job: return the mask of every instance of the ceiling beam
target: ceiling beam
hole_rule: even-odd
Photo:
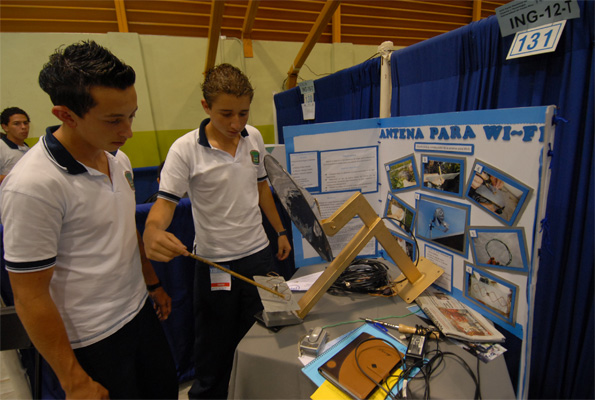
[[[334,13],[332,17],[332,21],[331,25],[332,29],[332,43],[341,43],[341,6],[339,5]]]
[[[207,71],[215,65],[216,56],[218,44],[220,39],[221,25],[223,17],[224,5],[224,0],[212,0],[211,5],[211,10],[208,34],[208,43],[207,54],[204,73],[206,74]]]
[[[126,10],[124,2],[124,0],[114,0],[115,7],[118,26],[118,31],[121,32],[129,32],[128,24],[126,14]]]
[[[253,51],[251,35],[254,22],[255,18],[258,8],[260,0],[249,0],[243,25],[242,30],[242,38],[244,54],[244,57],[249,58],[253,58]]]
[[[481,19],[482,1],[480,0],[477,0],[473,1],[472,17],[472,21],[478,21]]]
[[[286,82],[286,90],[295,87],[297,83],[297,76],[302,66],[325,28],[331,19],[334,13],[340,4],[340,0],[327,0],[323,8],[313,26],[288,72],[288,78]]]

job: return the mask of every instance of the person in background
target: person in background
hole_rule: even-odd
[[[182,136],[170,147],[161,175],[158,197],[148,214],[143,237],[147,257],[156,261],[166,262],[179,255],[188,256],[189,252],[177,237],[166,231],[171,222],[177,204],[187,191],[192,207],[195,231],[195,252],[198,256],[221,265],[251,279],[255,275],[265,275],[275,267],[272,251],[262,223],[261,208],[278,235],[278,259],[282,260],[288,257],[291,247],[274,202],[263,163],[265,151],[263,140],[259,130],[247,124],[253,93],[253,89],[247,77],[238,69],[228,64],[222,64],[208,71],[202,86],[204,98],[200,103],[209,117],[202,122],[199,128]],[[229,381],[236,347],[255,321],[254,315],[262,309],[262,303],[255,287],[197,260],[194,291],[195,301],[195,380],[188,394],[190,398],[227,398]]]
[[[5,133],[1,138],[0,143],[0,184],[14,166],[29,149],[29,147],[25,142],[29,134],[30,120],[28,114],[23,110],[17,107],[10,107],[3,110],[0,116],[0,120],[1,126]]]
[[[163,305],[169,298],[160,285],[150,263],[142,263],[135,221],[135,201],[131,163],[119,148],[132,136],[131,126],[137,110],[134,70],[114,56],[110,51],[92,41],[84,41],[56,50],[40,73],[39,84],[52,100],[52,113],[62,124],[47,129],[39,144],[28,152],[5,179],[0,196],[0,206],[4,227],[5,261],[13,291],[16,310],[34,345],[56,373],[67,399],[107,398],[140,399],[154,398],[167,399],[178,397],[178,383],[174,361],[164,333],[148,296],[154,300],[163,319],[170,312]]]

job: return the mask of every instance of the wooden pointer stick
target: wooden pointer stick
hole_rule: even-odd
[[[189,253],[190,257],[204,263],[219,269],[233,276],[253,285],[263,289],[284,299],[285,299],[285,296],[279,292],[252,280],[242,275],[237,273],[217,264],[205,259],[198,256],[192,253]]]

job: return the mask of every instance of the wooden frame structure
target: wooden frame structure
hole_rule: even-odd
[[[335,236],[354,216],[359,216],[364,225],[333,261],[329,265],[312,286],[298,302],[300,309],[296,314],[303,319],[370,240],[375,237],[401,271],[402,275],[397,280],[396,292],[406,303],[411,303],[427,288],[445,272],[429,260],[419,257],[417,266],[413,263],[399,245],[384,223],[361,193],[356,193],[328,218],[320,222],[324,231],[328,236]]]

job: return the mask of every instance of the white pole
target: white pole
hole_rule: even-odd
[[[392,91],[391,78],[390,57],[393,47],[393,42],[389,41],[385,41],[378,47],[378,51],[381,55],[381,64],[380,101],[379,118],[386,118],[391,116],[390,111],[391,97]]]

